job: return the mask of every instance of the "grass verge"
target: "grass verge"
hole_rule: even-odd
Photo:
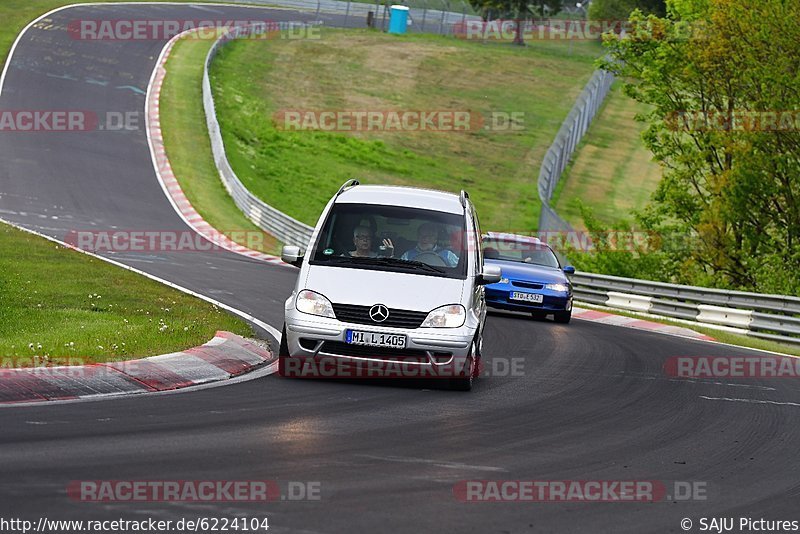
[[[602,109],[590,127],[560,183],[553,204],[560,216],[577,228],[584,228],[578,201],[591,209],[596,218],[610,227],[617,221],[630,218],[630,210],[644,208],[661,177],[661,167],[652,160],[652,155],[643,145],[641,134],[645,125],[634,120],[635,114],[647,112],[647,107],[631,99],[622,93],[621,86],[618,81],[613,87]]]
[[[309,224],[314,224],[325,203],[346,179],[356,177],[363,182],[432,187],[452,191],[467,189],[476,203],[486,230],[535,230],[540,212],[535,182],[540,160],[594,68],[593,61],[602,52],[598,43],[532,42],[527,48],[497,43],[481,43],[428,35],[393,36],[376,32],[325,29],[320,40],[237,41],[224,48],[212,66],[212,84],[229,160],[242,181],[258,197]],[[284,129],[277,112],[282,110],[337,111],[419,111],[442,110],[468,111],[491,123],[492,113],[520,113],[523,118],[512,128],[490,130],[481,128],[465,132],[441,131],[333,131]]]
[[[14,367],[32,363],[36,357],[56,360],[62,364],[67,357],[73,365],[135,358],[177,351],[202,344],[212,338],[218,329],[249,336],[252,330],[245,322],[201,300],[141,276],[4,224],[0,225],[0,355],[4,358],[3,367]]]
[[[280,243],[246,218],[227,193],[218,174],[212,154],[202,103],[202,81],[205,58],[212,45],[213,40],[188,38],[176,41],[166,65],[167,72],[160,97],[160,112],[161,126],[168,157],[174,173],[188,200],[203,218],[216,229],[232,238],[239,236],[247,236],[246,240],[238,239],[241,245],[275,255],[280,255]]]

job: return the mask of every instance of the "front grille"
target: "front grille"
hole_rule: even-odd
[[[512,280],[511,282],[513,286],[531,289],[542,289],[544,284],[526,282],[522,281]]]
[[[348,322],[360,324],[377,325],[388,327],[405,328],[413,329],[420,326],[427,316],[426,312],[413,311],[394,309],[389,309],[389,316],[384,322],[376,323],[370,318],[369,313],[371,306],[367,306],[344,304],[333,304],[333,308],[337,319],[343,322]]]
[[[335,355],[357,357],[369,359],[428,363],[428,359],[425,351],[417,349],[396,349],[381,347],[374,347],[350,344],[339,341],[325,341],[320,349],[319,353]]]

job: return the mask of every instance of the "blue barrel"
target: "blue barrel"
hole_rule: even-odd
[[[409,8],[403,5],[392,5],[390,9],[389,33],[400,34],[406,33]]]

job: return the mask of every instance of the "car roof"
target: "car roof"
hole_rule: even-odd
[[[489,239],[509,242],[533,244],[547,245],[538,238],[531,236],[525,236],[517,234],[497,232],[488,232],[482,236],[485,239]]]
[[[347,188],[335,198],[335,203],[372,204],[413,207],[462,215],[464,211],[459,195],[437,190],[400,186],[364,185],[359,185]]]

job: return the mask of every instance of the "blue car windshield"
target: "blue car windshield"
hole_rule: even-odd
[[[559,261],[551,249],[545,244],[530,242],[508,240],[488,239],[483,240],[484,255],[485,259],[493,259],[539,265],[554,268],[560,268]]]

